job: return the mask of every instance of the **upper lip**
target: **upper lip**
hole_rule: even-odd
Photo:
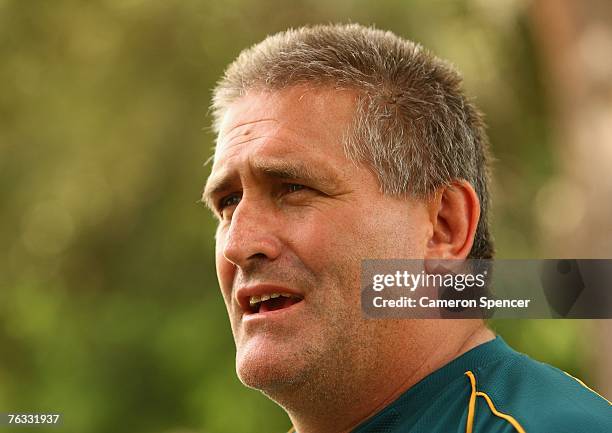
[[[295,289],[289,288],[283,286],[271,284],[258,284],[256,285],[244,286],[239,288],[236,292],[235,297],[243,312],[249,314],[252,312],[249,301],[252,296],[260,296],[264,294],[277,293],[285,293],[297,296],[303,299],[304,295]]]

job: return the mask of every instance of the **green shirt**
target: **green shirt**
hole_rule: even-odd
[[[612,433],[612,404],[576,379],[556,368],[536,361],[511,349],[500,336],[496,339],[474,348],[428,376],[407,391],[391,404],[356,428],[353,433],[511,433]]]

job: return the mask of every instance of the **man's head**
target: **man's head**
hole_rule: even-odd
[[[452,340],[455,330],[442,330],[441,321],[370,321],[362,319],[359,294],[361,260],[368,258],[442,258],[491,257],[492,249],[486,222],[487,190],[487,145],[479,115],[460,92],[460,78],[450,67],[413,44],[386,32],[350,25],[306,28],[275,35],[241,54],[229,68],[214,92],[215,124],[218,138],[212,173],[206,186],[205,199],[220,219],[216,240],[216,269],[237,345],[237,370],[242,381],[290,405],[290,394],[304,388],[314,400],[323,392],[349,393],[351,387],[338,384],[361,383],[375,371],[393,373],[391,359],[401,357],[408,351],[429,353],[442,337]],[[260,303],[261,295],[275,297]]]
[[[383,193],[400,196],[410,195],[424,199],[429,198],[437,188],[458,179],[465,179],[475,188],[480,202],[481,214],[470,258],[493,258],[493,245],[488,226],[489,196],[489,163],[488,142],[480,114],[463,93],[460,74],[448,63],[436,57],[419,45],[390,33],[353,24],[307,27],[279,33],[244,51],[227,69],[214,91],[213,102],[214,125],[217,132],[227,108],[235,101],[250,91],[263,90],[273,91],[301,84],[353,90],[357,96],[355,112],[343,138],[343,145],[350,160],[368,164],[378,177]]]

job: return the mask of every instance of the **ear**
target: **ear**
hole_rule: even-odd
[[[478,197],[472,185],[464,179],[437,189],[428,203],[429,218],[432,225],[432,234],[427,244],[425,256],[426,259],[464,259],[468,256],[473,244],[476,230],[480,215],[480,205]]]

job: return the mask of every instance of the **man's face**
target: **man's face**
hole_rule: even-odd
[[[425,207],[421,202],[381,195],[378,179],[369,169],[348,160],[343,149],[343,138],[354,114],[355,96],[352,92],[294,87],[283,91],[250,93],[233,104],[223,118],[212,172],[205,193],[220,218],[216,236],[216,268],[237,348],[237,373],[245,385],[271,392],[313,381],[328,380],[346,370],[362,369],[379,362],[389,344],[388,323],[362,319],[360,304],[360,267],[362,258],[422,258],[431,229]],[[275,298],[257,303],[262,295]]]

